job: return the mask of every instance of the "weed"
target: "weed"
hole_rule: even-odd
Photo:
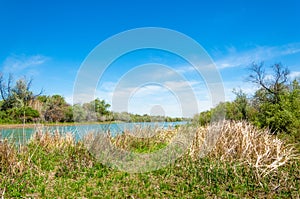
[[[192,141],[187,152],[172,164],[154,171],[143,173],[129,173],[120,171],[102,164],[89,151],[89,140],[93,140],[93,135],[80,142],[75,142],[70,134],[64,135],[57,132],[53,134],[47,133],[37,133],[28,144],[18,148],[13,144],[5,141],[0,144],[0,196],[7,198],[25,197],[30,198],[89,198],[93,197],[106,198],[247,198],[299,198],[300,181],[299,156],[294,152],[292,147],[265,131],[259,130],[244,122],[226,122],[216,127],[201,127],[197,126],[181,127],[174,130],[158,130],[154,136],[143,136],[137,137],[127,132],[115,137],[109,137],[110,141],[119,148],[137,153],[150,153],[162,149],[172,142],[176,141],[178,133],[194,132]],[[208,137],[208,133],[215,132],[209,128],[219,129],[220,133],[218,138]],[[208,150],[208,142],[214,142],[217,144]],[[206,150],[204,157],[200,155]]]

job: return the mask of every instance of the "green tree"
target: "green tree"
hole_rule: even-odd
[[[94,103],[95,111],[101,115],[108,115],[109,113],[110,104],[108,104],[104,101],[106,100],[95,99],[94,102],[91,103]]]
[[[238,119],[247,120],[248,118],[248,113],[247,115],[248,109],[248,105],[249,107],[247,96],[241,89],[239,90],[238,91],[234,89],[233,92],[236,96],[236,97],[233,103],[234,103],[235,106],[239,115],[238,114]]]
[[[4,75],[0,73],[0,92],[2,100],[1,105],[1,111],[5,112],[5,114],[9,117],[4,121],[18,122],[22,120],[24,122],[29,122],[37,120],[39,116],[38,112],[31,107],[31,104],[35,99],[38,96],[42,93],[42,90],[39,94],[35,95],[30,89],[32,83],[32,79],[29,80],[25,77],[18,79],[15,83],[13,80],[12,74],[9,74],[7,81],[5,81]]]
[[[256,124],[261,127],[269,127],[273,132],[277,132],[294,133],[299,132],[300,126],[300,95],[299,82],[294,81],[290,87],[288,91],[284,92],[279,95],[279,103],[261,102],[258,106],[258,112],[256,120]]]
[[[199,116],[195,116],[198,117],[198,123],[199,121],[200,125],[204,125],[203,126],[211,122],[211,111],[209,110],[210,111],[205,111],[200,113]]]
[[[67,122],[74,122],[74,117],[73,106],[67,105],[66,109],[65,110],[65,116],[64,121]]]
[[[288,82],[288,78],[289,70],[285,67],[280,64],[275,64],[270,68],[274,69],[272,74],[265,74],[265,68],[262,64],[258,65],[254,64],[252,66],[252,71],[253,73],[249,76],[251,81],[255,84],[259,86],[259,88],[256,92],[252,100],[252,104],[257,113],[253,121],[257,126],[262,127],[268,127],[273,133],[283,132],[288,134],[298,132],[300,116],[299,117],[300,107],[299,82],[295,79],[292,84]]]
[[[233,102],[227,102],[218,104],[215,108],[201,113],[196,117],[201,125],[209,124],[214,117],[224,115],[224,109],[225,111],[225,119],[230,120],[247,120],[262,128],[269,128],[274,133],[284,132],[285,134],[289,134],[300,142],[300,88],[299,79],[289,83],[288,78],[289,70],[280,64],[274,64],[271,68],[273,72],[270,74],[265,73],[265,68],[263,64],[258,65],[254,63],[251,67],[251,73],[249,77],[249,80],[259,87],[252,98],[247,98],[247,95],[240,90],[238,91],[234,90],[236,97]]]
[[[26,107],[19,107],[21,108],[16,107],[12,108],[7,111],[7,113],[11,118],[12,121],[17,123],[26,122],[34,122],[38,120],[40,115],[39,116],[39,112],[28,106],[24,106]]]
[[[75,106],[74,104],[72,108],[73,112],[73,120],[76,122],[81,122],[86,121],[87,114],[84,108],[79,104],[75,104]]]
[[[110,111],[108,110],[110,106],[111,105],[107,104],[104,100],[101,100],[97,98],[97,99],[94,100],[88,103],[84,103],[83,106],[83,107],[86,112],[86,117],[87,121],[103,121],[107,119],[111,120],[110,117]]]
[[[29,103],[42,93],[42,90],[40,93],[35,95],[30,89],[32,84],[32,79],[29,80],[24,77],[16,81],[14,85],[13,80],[13,78],[11,74],[9,76],[7,82],[4,79],[4,78],[3,74],[0,74],[0,92],[3,103],[1,107],[3,111],[17,106],[29,106]]]
[[[44,105],[44,109],[43,113],[44,117],[45,120],[51,122],[61,122],[65,121],[66,115],[69,105],[68,105],[63,97],[59,95],[54,95],[52,96],[48,96]],[[43,97],[42,100],[44,99]]]

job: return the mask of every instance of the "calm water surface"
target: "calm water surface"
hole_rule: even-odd
[[[114,136],[123,132],[132,130],[136,128],[163,128],[161,129],[173,128],[178,125],[182,125],[188,123],[186,122],[148,122],[146,123],[122,123],[100,124],[84,125],[62,126],[49,126],[45,127],[29,128],[1,129],[0,132],[0,140],[3,139],[13,140],[17,143],[24,143],[28,141],[32,136],[34,132],[41,131],[44,133],[48,132],[52,134],[56,132],[63,134],[68,133],[72,133],[75,137],[76,141],[80,140],[86,133],[91,132],[103,133],[104,132],[110,132]]]

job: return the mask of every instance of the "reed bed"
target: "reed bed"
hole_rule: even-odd
[[[30,142],[32,143],[36,143],[39,145],[44,147],[48,149],[62,149],[62,148],[75,145],[75,139],[72,132],[61,133],[57,130],[52,133],[48,131],[45,132],[41,129],[40,129],[34,133],[32,138]]]
[[[0,171],[13,176],[18,175],[22,175],[24,171],[28,170],[38,172],[40,172],[39,165],[37,167],[37,163],[41,163],[45,159],[49,158],[50,160],[53,156],[62,157],[67,157],[65,160],[64,158],[62,164],[58,164],[54,167],[50,167],[56,171],[68,168],[76,167],[85,168],[93,166],[93,158],[87,150],[85,146],[80,142],[76,143],[73,134],[69,132],[63,134],[57,131],[53,132],[43,130],[39,128],[33,135],[31,139],[24,145],[17,145],[13,142],[6,139],[0,143]],[[70,158],[70,153],[72,155]]]
[[[187,154],[194,160],[207,156],[227,162],[236,162],[246,164],[257,169],[260,175],[266,175],[287,163],[289,161],[298,157],[292,145],[288,145],[267,130],[261,130],[246,122],[234,122],[226,121],[221,123],[216,123],[205,127],[197,126],[182,127],[178,129],[149,129],[135,128],[133,132],[125,131],[123,133],[113,137],[108,133],[105,135],[113,145],[120,149],[130,151],[149,153],[162,148],[173,142],[178,141],[179,138],[175,139],[176,135],[186,133],[187,131],[192,132],[193,137],[188,137],[193,140],[186,140],[186,143],[190,143]],[[47,150],[64,150],[70,147],[75,147],[76,143],[73,134],[69,132],[63,134],[57,131],[53,133],[43,131],[39,128],[28,144],[35,144]],[[18,160],[18,153],[26,152],[26,146],[17,147],[9,141],[5,140],[0,143],[1,164],[2,168],[10,168],[11,172],[21,171],[22,161]],[[89,149],[96,143],[94,141],[97,134],[93,133],[89,133],[83,138],[82,142],[76,144]],[[99,142],[97,145],[104,144]]]
[[[207,155],[208,156],[222,161],[237,162],[245,164],[257,169],[259,175],[266,175],[273,171],[275,171],[281,166],[289,162],[290,160],[295,159],[299,156],[293,146],[285,144],[284,142],[277,137],[271,134],[269,130],[265,129],[265,130],[260,129],[244,121],[237,122],[229,121],[223,121],[225,122],[215,123],[206,127],[202,127],[194,128],[196,134],[188,153],[195,159],[200,158]]]
[[[194,125],[182,126],[175,129],[157,129],[137,128],[132,131],[126,131],[113,137],[109,132],[100,134],[94,133],[87,133],[81,141],[76,141],[73,133],[52,132],[39,128],[27,144],[22,146],[17,146],[12,142],[4,139],[0,144],[0,198],[19,197],[33,198],[54,197],[75,197],[86,198],[97,196],[123,198],[142,198],[153,197],[157,198],[182,197],[194,198],[201,196],[207,198],[213,198],[217,197],[228,198],[277,197],[278,193],[281,197],[300,197],[299,190],[300,186],[299,157],[292,145],[288,145],[267,130],[261,130],[245,122],[235,122],[225,121],[219,123],[215,123],[205,127]],[[177,143],[186,149],[174,163],[158,170],[144,173],[132,174],[116,170],[98,161],[93,150],[98,150],[113,146],[124,151],[131,151],[138,154],[147,154],[159,152],[173,143]],[[96,141],[99,135],[111,144]]]
[[[116,148],[128,151],[141,152],[150,153],[154,151],[159,150],[175,142],[181,142],[184,146],[188,144],[187,151],[184,155],[188,155],[195,161],[206,156],[220,161],[247,165],[256,169],[258,176],[262,177],[276,171],[281,166],[285,165],[291,160],[297,159],[299,156],[293,146],[286,144],[276,136],[271,134],[267,129],[262,130],[244,121],[222,121],[224,122],[214,123],[204,127],[195,125],[183,126],[177,129],[169,129],[165,130],[159,129],[145,129],[137,128],[132,132],[126,131],[114,137],[109,134],[105,134],[106,142],[96,142],[96,147],[94,141],[98,135],[92,134],[88,134],[84,139],[84,143],[90,149],[97,148],[97,151],[106,149],[108,144],[113,144]]]

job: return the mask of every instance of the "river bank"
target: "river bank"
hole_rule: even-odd
[[[118,153],[109,153],[119,159],[101,159],[103,150],[111,151],[110,147],[106,148],[103,142],[96,142],[91,136],[83,142],[75,142],[75,137],[59,134],[33,137],[31,143],[18,147],[8,142],[3,142],[0,146],[0,198],[70,198],[90,198],[94,197],[111,198],[236,198],[252,198],[258,196],[262,198],[299,198],[299,178],[300,172],[299,168],[300,162],[299,154],[295,154],[291,147],[265,130],[258,129],[250,124],[243,122],[227,122],[221,127],[222,132],[214,148],[202,144],[213,128],[220,128],[216,126],[211,127],[191,126],[173,131],[162,131],[157,135],[147,138],[134,137],[127,133],[107,138],[117,149],[131,153],[123,153],[118,157]],[[184,147],[180,141],[183,137],[177,137],[177,133],[186,133],[195,131],[196,135],[190,141],[191,145],[185,150],[170,150],[174,143],[180,143],[179,147]],[[211,149],[210,153],[204,156],[200,156],[203,152]],[[159,154],[168,154],[163,157]],[[165,162],[170,164],[163,166]],[[159,157],[158,161],[154,157]]]
[[[91,122],[73,123],[37,123],[19,124],[0,124],[0,130],[3,129],[13,129],[28,128],[43,127],[47,127],[64,126],[74,126],[89,125],[106,124],[123,123],[123,122],[118,121],[114,121],[112,122]]]

